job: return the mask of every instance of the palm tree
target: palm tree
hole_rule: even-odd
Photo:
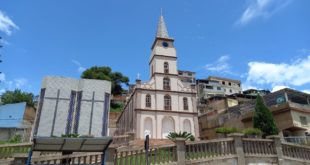
[[[174,132],[170,132],[167,137],[167,138],[171,140],[175,140],[177,138],[184,138],[186,140],[194,141],[195,139],[195,138],[191,133],[183,132],[180,131],[179,133]]]

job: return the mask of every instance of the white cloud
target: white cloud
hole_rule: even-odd
[[[27,79],[25,78],[16,78],[12,80],[6,80],[5,74],[3,73],[1,74],[0,75],[1,82],[0,85],[0,94],[3,93],[8,90],[22,89],[26,89],[32,86],[29,85],[29,84]]]
[[[224,55],[222,56],[213,63],[205,65],[205,67],[204,68],[209,71],[214,72],[221,72],[226,74],[230,74],[234,75],[235,74],[231,71],[231,67],[228,62],[229,62],[230,58],[230,56],[228,55]]]
[[[16,78],[18,79],[14,79],[14,83],[16,87],[16,88],[20,88],[24,86],[28,83],[28,80],[24,78]]]
[[[299,86],[303,85],[308,84],[310,83],[310,75],[309,77],[310,69],[310,54],[308,57],[304,58],[300,58],[296,60],[289,64],[285,63],[276,64],[263,62],[249,62],[248,64],[249,68],[247,80],[249,82],[259,84],[270,84],[273,86],[282,85],[289,86],[287,85]]]
[[[302,90],[302,92],[309,94],[310,94],[310,90]]]
[[[237,22],[237,24],[244,25],[248,23],[254,19],[261,17],[263,18],[267,18],[274,14],[276,12],[288,5],[291,1],[292,0],[251,0],[244,12]]]
[[[0,89],[0,94],[2,94],[6,92],[6,89]]]
[[[14,29],[18,30],[19,28],[4,12],[0,10],[0,31],[1,31],[7,34],[7,35],[11,35],[11,34]]]
[[[242,84],[242,88],[243,92],[244,90],[253,89],[259,89],[257,87],[253,86],[250,84],[244,83],[246,84]]]
[[[82,66],[81,66],[80,62],[79,62],[75,60],[71,60],[72,62],[73,63],[78,66],[78,72],[80,73],[86,70],[86,68]]]
[[[0,82],[2,82],[6,80],[5,78],[5,74],[4,73],[0,73]]]
[[[271,92],[275,92],[281,90],[285,88],[290,88],[290,87],[283,85],[277,85],[273,87],[271,91]]]

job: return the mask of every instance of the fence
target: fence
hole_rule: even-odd
[[[300,161],[310,165],[310,147],[285,142],[281,142],[280,137],[276,136],[270,137],[266,139],[257,139],[243,138],[241,134],[231,134],[228,138],[190,142],[186,142],[182,139],[175,140],[175,144],[152,148],[147,151],[141,148],[133,150],[121,148],[109,148],[106,154],[106,165],[145,165],[148,159],[148,164],[152,165],[157,164],[175,164],[180,165],[191,164],[197,162],[202,162],[218,160],[234,160],[239,165],[244,165],[258,160],[263,161],[267,160],[277,164],[283,165],[286,160],[296,161]],[[32,162],[35,164],[60,164],[64,162],[67,164],[99,164],[102,159],[102,153],[81,153],[77,154],[75,153],[70,155],[47,155],[33,158]],[[19,148],[14,150],[22,152],[27,152],[31,144],[26,144],[22,145],[11,145],[10,153],[13,153],[12,148]],[[2,153],[4,151],[2,146]],[[216,164],[216,162],[212,162],[212,163]]]
[[[310,144],[310,137],[306,136],[294,136],[290,137],[284,137],[284,139],[286,142],[300,144]]]
[[[146,160],[148,157],[148,163],[151,164],[163,164],[167,163],[176,162],[177,160],[176,155],[176,146],[174,145],[164,146],[166,147],[155,148],[149,149],[147,153],[146,150],[142,149],[134,150],[120,151],[115,153],[114,158],[114,163],[117,165],[144,165],[146,164]]]
[[[243,143],[243,149],[245,154],[248,155],[259,155],[263,156],[268,155],[274,155],[278,154],[276,153],[274,141],[270,139],[254,139],[244,138],[242,139]]]
[[[0,159],[12,158],[14,154],[19,153],[28,153],[29,149],[30,150],[32,143],[21,143],[19,144],[10,144],[0,145]]]
[[[201,141],[195,142],[190,142],[186,143],[186,158],[187,160],[200,159],[210,157],[221,157],[235,154],[236,152],[234,147],[234,143],[233,138],[224,138],[226,139],[208,140]]]
[[[63,155],[64,156],[58,155],[50,155],[52,156],[47,155],[43,157],[35,158],[32,159],[33,164],[47,165],[54,164],[99,164],[101,161],[102,153],[77,153],[79,154]]]
[[[294,144],[284,143],[282,144],[283,154],[285,156],[299,159],[310,160],[310,147],[296,145]]]

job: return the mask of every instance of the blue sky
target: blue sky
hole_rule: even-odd
[[[113,1],[91,0],[93,1],[61,0],[46,1],[38,0],[21,1],[15,0],[0,0],[0,34],[3,38],[2,42],[4,46],[0,51],[4,62],[0,64],[1,78],[0,92],[17,88],[38,94],[43,76],[51,75],[65,76],[78,78],[84,69],[95,65],[100,66],[110,66],[113,70],[123,72],[133,82],[139,72],[143,81],[148,81],[148,63],[151,45],[154,40],[160,9],[163,8],[163,12],[170,36],[174,38],[178,57],[178,68],[182,70],[189,70],[197,72],[197,78],[205,78],[211,75],[222,76],[242,80],[243,88],[278,89],[287,86],[294,89],[310,92],[310,15],[310,0],[240,0],[236,1],[224,0],[199,0],[191,1],[187,0],[169,1],[164,0],[148,1],[137,0],[127,1],[117,0]]]

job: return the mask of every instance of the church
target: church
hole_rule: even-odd
[[[184,131],[192,133],[195,137],[199,138],[198,117],[197,119],[198,114],[196,106],[196,90],[195,85],[189,85],[182,82],[178,74],[176,49],[174,46],[174,39],[169,36],[163,16],[161,14],[158,24],[155,39],[151,47],[151,54],[149,60],[149,74],[150,78],[148,82],[142,82],[138,79],[132,88],[131,93],[121,114],[117,121],[117,129],[115,133],[117,135],[122,135],[131,134],[137,139],[144,139],[147,134],[149,135],[151,139],[166,139],[169,132],[182,132]]]

